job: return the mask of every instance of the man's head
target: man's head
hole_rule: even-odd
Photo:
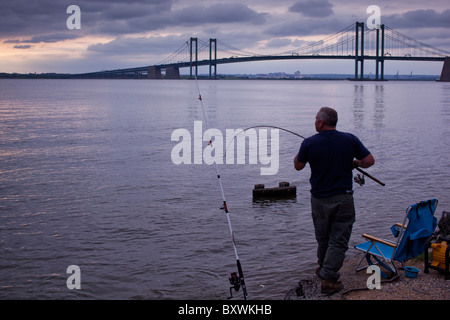
[[[335,129],[337,124],[338,118],[337,112],[333,109],[328,107],[322,107],[319,111],[316,116],[315,127],[317,132],[320,132],[324,130],[331,130]]]

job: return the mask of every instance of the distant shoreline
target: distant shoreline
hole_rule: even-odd
[[[363,79],[354,80],[354,75],[348,74],[307,74],[300,76],[295,76],[283,73],[269,73],[271,74],[241,75],[237,74],[223,75],[217,75],[216,80],[290,80],[294,81],[309,80],[340,80],[363,81],[378,81],[374,79],[374,75],[367,76]],[[147,80],[147,75],[120,76],[112,76],[108,77],[104,76],[87,76],[87,74],[70,74],[48,73],[30,73],[26,74],[16,73],[0,73],[0,79],[119,79],[142,80]],[[436,81],[440,79],[439,75],[384,75],[384,81]],[[209,75],[198,75],[198,79],[209,79]],[[180,80],[190,79],[188,75],[181,75]]]

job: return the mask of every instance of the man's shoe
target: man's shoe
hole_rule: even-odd
[[[320,273],[322,269],[323,268],[319,266],[315,271],[316,277],[317,275],[320,279],[324,279],[323,278],[320,274]]]
[[[340,291],[343,289],[343,285],[341,281],[334,281],[326,280],[322,280],[321,287],[321,293],[329,295],[331,295]]]

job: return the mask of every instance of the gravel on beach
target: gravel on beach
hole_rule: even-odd
[[[298,284],[287,292],[285,298],[287,300],[450,300],[450,280],[445,280],[445,276],[435,269],[430,269],[428,274],[424,273],[424,261],[412,259],[404,263],[404,266],[413,266],[420,270],[416,278],[410,278],[405,276],[405,271],[398,263],[399,271],[398,277],[391,281],[381,278],[381,289],[367,289],[367,282],[368,278],[371,274],[366,273],[366,270],[356,271],[355,269],[361,259],[361,255],[351,255],[347,257],[341,270],[341,280],[344,285],[344,290],[329,296],[322,294],[320,291],[321,280],[314,274],[301,279]]]

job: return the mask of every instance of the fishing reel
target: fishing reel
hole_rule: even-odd
[[[354,181],[360,185],[361,186],[363,186],[365,183],[364,174],[362,175],[358,174],[354,177]]]
[[[232,289],[233,291],[233,288],[236,292],[239,291],[241,284],[241,279],[237,274],[237,272],[232,272],[230,277],[229,280],[231,285],[233,285],[230,288],[230,297],[227,297],[227,299],[232,299],[233,297]]]

